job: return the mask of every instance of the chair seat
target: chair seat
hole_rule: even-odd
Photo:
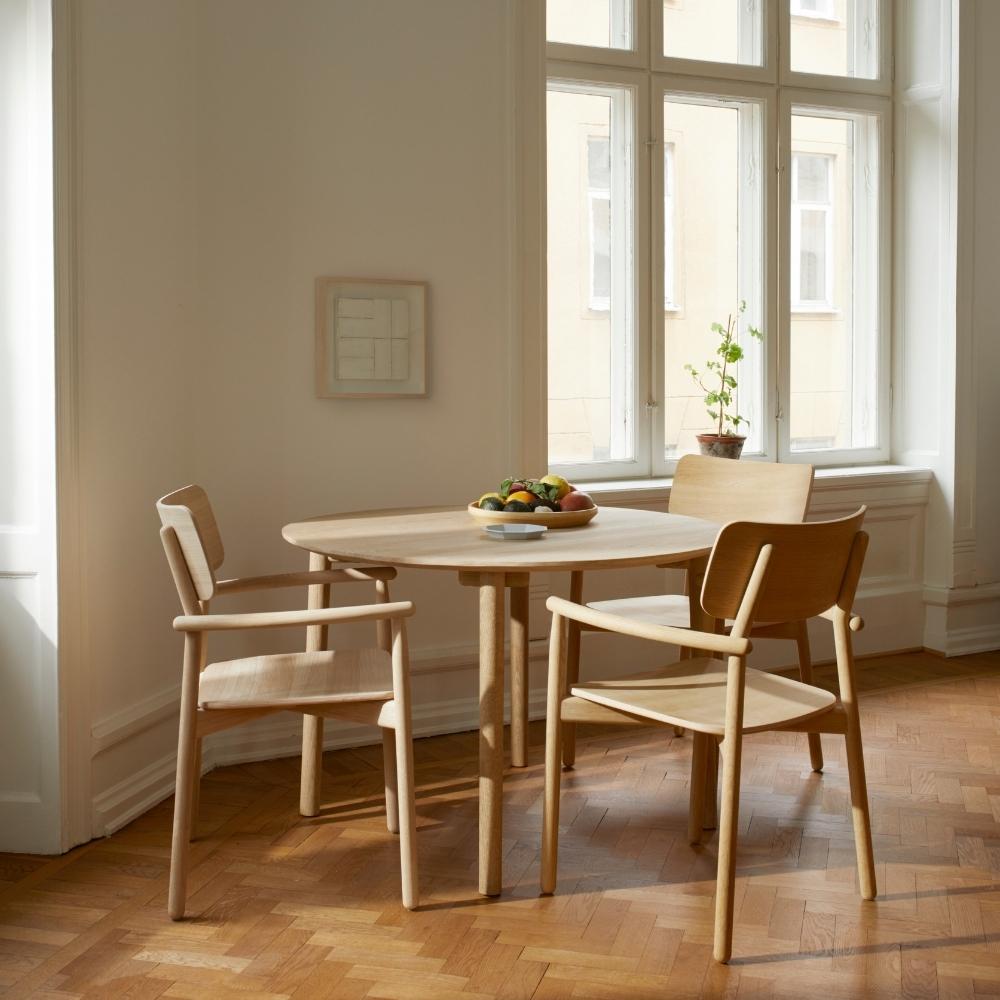
[[[605,681],[591,681],[571,687],[571,695],[601,705],[624,711],[631,715],[719,736],[724,734],[725,725],[727,667],[724,661],[701,657],[679,662],[653,672]],[[837,700],[833,694],[785,677],[747,668],[746,677],[743,732],[748,733],[777,728],[827,712],[835,706]]]
[[[351,702],[387,701],[393,699],[391,655],[383,650],[367,648],[268,655],[211,663],[201,674],[199,688],[199,707],[203,709],[251,708]]]
[[[669,594],[622,598],[588,603],[587,607],[594,610],[623,616],[632,620],[650,624],[686,628],[690,627],[689,597],[682,595]]]

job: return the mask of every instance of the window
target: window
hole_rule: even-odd
[[[819,310],[832,311],[833,265],[833,156],[792,152],[791,274],[792,311]]]
[[[745,357],[740,365],[737,412],[750,421],[744,455],[772,460],[859,464],[887,458],[889,201],[885,193],[891,102],[882,24],[888,0],[799,0],[788,7],[735,0],[655,0],[648,16],[635,17],[638,0],[548,0],[547,197],[548,225],[548,451],[550,464],[572,479],[616,479],[670,474],[678,456],[697,449],[696,434],[712,429],[702,396],[684,365],[704,366],[716,347],[711,325],[735,316]],[[765,330],[763,345],[749,336],[750,325]]]
[[[589,306],[592,310],[604,312],[610,310],[612,272],[611,251],[611,172],[609,139],[602,137],[588,137],[587,144],[590,268],[589,273]]]
[[[835,13],[834,0],[791,0],[791,14],[795,16],[818,17],[834,19]]]

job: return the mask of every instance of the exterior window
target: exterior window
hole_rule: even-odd
[[[835,17],[834,0],[791,0],[791,14],[796,16],[819,17],[831,19]]]
[[[833,156],[792,153],[791,264],[792,310],[832,310],[833,268]]]
[[[791,164],[790,272],[791,278],[789,444],[792,452],[834,450],[847,452],[874,447],[877,441],[879,407],[878,392],[880,312],[878,306],[879,206],[877,122],[866,114],[793,109],[791,120],[792,153]]]
[[[633,248],[634,215],[632,138],[634,126],[630,92],[626,87],[551,82],[547,96],[548,164],[548,443],[550,464],[587,467],[593,474],[613,473],[619,465],[635,462],[633,358],[635,330]]]
[[[738,414],[747,458],[838,465],[888,459],[890,199],[887,194],[892,102],[884,21],[889,0],[547,0],[547,437],[549,466],[573,482],[669,476],[679,456],[698,450],[697,435],[714,430],[705,381],[718,347],[717,327],[733,322],[742,351],[729,419]]]
[[[610,309],[612,272],[611,261],[611,168],[609,139],[602,137],[589,137],[587,141],[587,171],[590,262],[589,275],[589,309],[605,312]]]

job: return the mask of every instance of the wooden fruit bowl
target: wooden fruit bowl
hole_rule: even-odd
[[[482,524],[532,524],[543,525],[551,529],[571,528],[585,525],[597,515],[599,507],[595,506],[584,510],[561,512],[513,512],[480,510],[477,503],[470,503],[467,508],[470,515]]]

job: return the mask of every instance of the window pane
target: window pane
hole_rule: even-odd
[[[631,16],[632,0],[546,0],[547,41],[606,48],[628,49],[632,48],[631,33]]]
[[[794,158],[796,188],[795,199],[800,202],[829,203],[829,171],[830,161],[829,157],[804,154],[797,154]]]
[[[797,200],[793,189],[791,217],[791,274],[792,278],[790,435],[792,451],[875,447],[877,443],[878,325],[878,191],[879,157],[876,120],[873,116],[841,114],[834,118],[801,113],[792,115],[793,173],[798,173],[798,193],[817,194],[815,183],[802,181],[807,177],[827,175],[825,199]],[[824,164],[824,170],[812,170],[816,163]]]
[[[803,210],[797,215],[800,228],[799,259],[800,273],[799,296],[800,302],[826,302],[826,265],[827,261],[826,248],[827,216],[825,212],[813,210]]]
[[[791,0],[790,35],[790,64],[793,71],[873,79],[879,78],[878,55],[878,0]]]
[[[664,219],[664,262],[673,262],[673,303],[664,312],[665,360],[665,448],[668,459],[699,450],[695,435],[717,431],[717,424],[708,414],[703,391],[684,367],[690,363],[701,373],[707,389],[712,388],[705,362],[716,359],[720,336],[710,328],[714,322],[725,326],[730,315],[738,323],[740,343],[748,355],[733,372],[739,383],[733,411],[751,423],[739,427],[747,435],[746,453],[761,451],[761,349],[747,331],[748,326],[761,326],[761,237],[762,215],[760,172],[761,126],[759,108],[750,102],[703,103],[668,96],[664,103],[664,136],[672,161],[672,219]],[[740,316],[740,300],[746,300],[747,310]]]
[[[762,22],[761,17],[762,3],[749,3],[744,0],[662,0],[664,25],[663,54],[668,57],[754,65],[760,65],[762,61]]]
[[[549,456],[551,464],[574,464],[630,460],[634,455],[632,420],[633,280],[631,107],[626,88],[551,83],[547,99],[548,135],[548,312]]]

